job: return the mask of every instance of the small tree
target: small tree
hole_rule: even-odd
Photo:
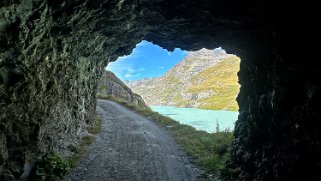
[[[219,124],[217,118],[216,121],[216,133],[220,132]]]

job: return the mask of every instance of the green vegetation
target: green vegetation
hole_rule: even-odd
[[[192,127],[187,125],[180,124],[180,123],[153,111],[148,108],[140,108],[122,101],[117,98],[110,96],[106,97],[99,97],[101,98],[110,100],[115,101],[129,108],[134,110],[138,113],[145,116],[150,119],[157,123],[162,127],[168,130],[176,140],[178,144],[182,146],[186,153],[192,157],[195,162],[201,169],[205,171],[210,179],[218,178],[220,176],[224,174],[224,177],[229,177],[230,171],[226,167],[226,162],[229,160],[231,151],[231,144],[233,137],[233,133],[226,130],[221,132],[213,133],[208,133],[204,131],[199,131]],[[217,129],[219,130],[219,125],[217,125]]]
[[[93,141],[95,137],[91,136],[87,135],[89,136],[84,136],[82,139],[83,144],[86,145],[90,145]]]
[[[64,175],[70,170],[70,163],[62,158],[57,154],[53,153],[48,153],[39,159],[36,166],[36,170],[34,175],[33,176],[32,180],[42,181],[49,180],[58,181],[63,180]]]
[[[70,146],[69,149],[71,151],[74,153],[72,157],[67,158],[68,162],[70,163],[71,167],[75,167],[79,162],[82,157],[87,153],[88,147],[94,140],[96,138],[92,135],[89,135],[82,137],[80,144],[76,147],[74,146]],[[91,127],[88,128],[88,132],[92,134],[98,134],[101,130],[101,118],[97,115],[96,114],[96,119],[94,123]]]
[[[101,84],[99,84],[98,87],[99,92],[103,92],[105,90],[105,86]]]
[[[88,132],[92,134],[98,134],[101,130],[101,119],[100,117],[96,115],[96,120],[94,124],[88,129]]]
[[[85,144],[83,142],[80,146],[74,147],[76,146],[71,146],[69,147],[70,151],[71,151],[75,154],[72,156],[67,158],[67,161],[70,163],[71,167],[75,167],[83,157],[87,151],[87,147],[85,147],[89,144]]]
[[[94,141],[95,137],[92,135],[88,135],[81,138],[79,146],[75,146],[71,145],[67,148],[74,153],[72,157],[64,158],[60,157],[57,153],[51,152],[39,158],[36,164],[35,172],[31,174],[29,180],[44,181],[58,181],[63,180],[64,177],[72,167],[75,167],[87,151],[89,145]],[[92,134],[96,134],[100,132],[101,128],[101,120],[97,115],[95,122],[92,126],[88,128],[88,132]]]
[[[198,100],[199,102],[203,102],[199,108],[205,109],[209,109],[218,110],[223,109],[233,111],[238,111],[238,106],[236,100],[236,95],[237,97],[240,87],[238,80],[237,73],[239,69],[240,59],[235,56],[231,56],[225,59],[224,61],[220,62],[215,65],[204,70],[198,74],[192,77],[192,85],[188,88],[187,92],[192,93],[196,93],[210,91],[215,92],[215,95],[205,98]],[[208,77],[205,80],[204,77]]]

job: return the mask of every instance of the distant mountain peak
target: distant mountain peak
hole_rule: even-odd
[[[127,84],[135,92],[141,95],[147,104],[152,105],[166,105],[182,107],[192,107],[208,109],[238,110],[238,107],[235,99],[239,91],[239,85],[237,81],[237,73],[239,70],[240,59],[234,55],[228,54],[222,49],[218,48],[219,49],[209,50],[204,48],[197,51],[192,51],[179,63],[170,69],[164,76],[151,79],[134,81]]]
[[[211,60],[209,59],[216,60],[221,59],[229,56],[231,55],[227,54],[225,50],[220,48],[214,49],[215,50],[211,50],[204,48],[201,49],[197,51],[190,51],[187,56],[187,58],[190,57],[194,58],[195,57],[199,59],[205,58]]]

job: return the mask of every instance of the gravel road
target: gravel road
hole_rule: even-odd
[[[88,153],[79,164],[66,178],[67,181],[121,181],[125,180],[132,181],[152,181],[156,180],[165,181],[175,181],[202,180],[200,176],[201,172],[193,165],[189,161],[186,156],[172,138],[164,130],[160,128],[154,123],[148,119],[116,103],[105,100],[98,100],[97,107],[97,111],[102,119],[102,130],[90,148]]]

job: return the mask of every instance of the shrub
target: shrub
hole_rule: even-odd
[[[64,175],[70,170],[70,166],[69,162],[61,158],[58,154],[52,153],[48,153],[39,159],[36,164],[36,168],[34,177],[36,177],[32,180],[47,181],[58,181],[63,180]]]
[[[84,136],[82,139],[82,143],[86,145],[90,145],[93,141],[95,138],[96,137],[90,136]]]

